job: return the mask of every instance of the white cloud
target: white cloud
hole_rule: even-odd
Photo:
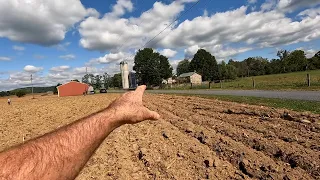
[[[102,67],[98,68],[94,67],[78,67],[72,68],[68,66],[62,65],[64,66],[52,67],[48,74],[42,75],[40,73],[36,73],[43,69],[39,67],[29,66],[24,67],[29,71],[15,72],[8,72],[9,78],[5,79],[0,79],[0,91],[4,90],[8,90],[18,88],[31,86],[30,73],[34,74],[33,75],[33,82],[34,86],[51,86],[55,85],[59,83],[65,83],[71,81],[69,80],[77,79],[81,81],[82,77],[86,74],[86,68],[88,72],[95,75],[102,74],[106,72],[111,75],[120,71],[119,66],[114,64],[107,67]]]
[[[127,53],[123,52],[119,52],[117,53],[109,53],[104,56],[96,58],[91,59],[86,65],[89,66],[100,64],[107,64],[109,66],[113,63],[119,65],[120,62],[123,61],[127,61],[128,63],[132,63],[134,58],[134,55]]]
[[[261,10],[266,11],[271,10],[275,10],[280,12],[289,13],[290,13],[297,10],[302,9],[306,7],[313,7],[319,4],[320,4],[320,1],[318,0],[266,0],[261,6]]]
[[[9,57],[0,56],[0,61],[10,61],[12,59]]]
[[[299,42],[304,42],[316,39],[320,37],[319,25],[320,16],[313,18],[307,17],[299,21],[293,21],[292,19],[288,18],[282,13],[274,11],[264,12],[252,12],[248,14],[246,13],[247,9],[245,6],[234,10],[222,13],[217,13],[209,17],[197,17],[192,20],[187,20],[182,23],[160,42],[161,45],[168,48],[183,47],[188,47],[197,45],[201,47],[208,47],[216,45],[232,46],[234,44],[241,43],[243,48],[248,48],[253,47],[257,48],[270,47],[281,45],[291,44]]]
[[[92,17],[90,16],[94,17],[97,17],[97,19],[100,15],[100,13],[96,10],[92,8],[88,8],[90,9],[87,9],[87,12],[86,17]]]
[[[320,6],[319,8],[315,8],[307,9],[303,11],[298,14],[300,16],[308,16],[312,18],[314,18],[318,16],[319,14],[320,16]]]
[[[68,55],[63,55],[59,56],[59,58],[67,60],[72,60],[76,58],[76,56],[72,54],[66,54]]]
[[[22,46],[13,46],[12,48],[17,51],[24,51],[26,49]]]
[[[131,12],[133,9],[133,5],[131,1],[132,0],[117,0],[117,1],[116,5],[113,6],[112,11],[112,12],[108,14],[111,16],[120,16],[124,15],[126,11],[127,11]]]
[[[199,0],[176,0],[176,2],[183,3],[188,3],[197,2]]]
[[[160,55],[161,54],[169,58],[170,58],[174,57],[177,53],[177,51],[169,49],[162,49],[164,50],[160,51]]]
[[[31,80],[30,73],[26,72],[13,72],[9,73],[9,78],[5,79],[0,79],[0,85],[1,83],[0,90],[0,91],[5,90],[11,90],[17,88],[26,87],[30,87],[31,85]],[[32,75],[33,81],[33,85],[36,86],[50,86],[54,84],[52,84],[47,82],[48,79],[47,78],[36,73]]]
[[[127,19],[123,18],[114,17],[107,14],[101,19],[93,17],[88,18],[81,23],[79,27],[79,32],[81,36],[80,45],[85,48],[90,50],[111,51],[117,51],[125,49],[136,49],[141,47],[146,41],[150,39],[157,34],[162,30],[180,13],[184,10],[184,4],[180,1],[175,1],[170,4],[164,4],[161,2],[155,2],[151,9],[141,14],[141,16],[137,18],[133,17]],[[169,27],[163,34],[165,34],[170,31]],[[156,42],[162,36],[160,36],[152,42]]]
[[[203,15],[204,16],[208,16],[209,14],[207,10],[205,8]]]
[[[32,65],[28,65],[24,67],[24,71],[31,73],[36,73],[44,69],[41,67],[36,67]]]
[[[68,71],[70,68],[70,66],[62,65],[64,66],[52,67],[50,70],[50,71],[55,72],[61,72]]]
[[[176,71],[178,64],[181,60],[170,60],[169,62],[173,69],[173,73],[176,73]]]
[[[279,0],[277,7],[278,10],[286,12],[292,12],[298,9],[301,9],[307,7],[313,7],[319,4],[320,4],[320,1],[318,0]]]
[[[299,48],[296,49],[299,50],[303,50],[304,51],[307,58],[312,58],[318,51],[314,49],[307,49],[303,47],[299,47]]]
[[[254,4],[258,1],[256,0],[248,0],[248,3],[250,4]]]
[[[96,11],[92,9],[85,9],[80,0],[56,0],[52,1],[48,0],[27,0],[29,1],[21,0],[0,0],[0,37],[5,37],[13,41],[31,43],[48,46],[56,44],[64,39],[66,32],[86,16],[97,15]]]
[[[70,42],[64,42],[66,43],[61,43],[54,46],[57,50],[64,51],[66,51],[68,46],[72,43]]]
[[[276,0],[266,0],[261,6],[261,10],[264,11],[268,11],[275,8],[276,6]]]
[[[175,51],[178,49],[185,49],[185,57],[192,58],[195,52],[201,47],[212,53],[219,60],[223,60],[241,53],[254,49],[268,47],[278,47],[278,46],[310,41],[320,37],[320,15],[306,16],[300,16],[300,20],[288,18],[286,15],[283,7],[281,11],[277,8],[285,5],[279,5],[282,0],[278,1],[274,0],[267,0],[263,6],[263,10],[256,12],[247,12],[248,7],[244,6],[230,11],[216,13],[209,16],[200,16],[175,24],[167,29],[158,37],[146,46],[158,49],[168,49]],[[165,4],[161,2],[156,2],[151,9],[143,13],[138,17],[123,18],[117,17],[112,17],[107,13],[104,17],[100,18],[91,17],[87,19],[80,24],[79,30],[81,37],[80,43],[84,48],[92,50],[108,51],[112,54],[122,53],[141,48],[146,42],[162,30],[176,17],[185,9],[185,2],[195,2],[193,1],[174,1],[169,4]],[[91,60],[91,63],[98,62],[103,63],[118,62],[106,57]],[[295,0],[285,6],[286,8],[295,9]],[[308,6],[308,2],[303,0],[304,3],[298,3],[304,6]],[[155,41],[159,44],[154,45]]]
[[[44,59],[46,57],[43,55],[35,54],[33,57],[36,59]]]
[[[194,54],[201,48],[197,45],[192,45],[194,46],[191,46],[184,50],[185,54],[185,58],[189,59],[193,58]]]
[[[313,57],[317,52],[317,50],[313,49],[307,49],[309,50],[305,50],[306,57],[309,58]]]

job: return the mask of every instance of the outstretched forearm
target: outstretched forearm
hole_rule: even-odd
[[[82,119],[36,139],[29,141],[24,144],[6,151],[0,154],[0,179],[74,179],[92,155],[109,133],[119,126],[112,110],[106,110]]]

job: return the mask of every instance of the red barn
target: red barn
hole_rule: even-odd
[[[88,84],[72,81],[65,84],[61,85],[57,87],[58,91],[58,95],[59,97],[72,96],[83,95],[84,92],[88,91],[89,85],[86,85]]]

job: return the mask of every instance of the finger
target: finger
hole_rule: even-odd
[[[147,113],[145,118],[149,120],[159,120],[160,118],[160,116],[157,112],[149,110],[150,109],[147,109]]]
[[[141,85],[140,87],[139,85],[135,91],[136,94],[142,97],[144,92],[146,88],[146,86],[145,85]]]

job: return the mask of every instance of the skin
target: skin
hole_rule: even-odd
[[[106,109],[77,121],[54,131],[0,153],[0,179],[13,179],[17,180],[34,179],[45,179],[49,180],[58,179],[75,179],[76,177],[96,150],[108,135],[115,129],[125,124],[134,124],[146,120],[156,120],[160,118],[159,114],[144,107],[142,103],[142,97],[146,87],[140,86],[134,91],[126,93],[109,105]]]

